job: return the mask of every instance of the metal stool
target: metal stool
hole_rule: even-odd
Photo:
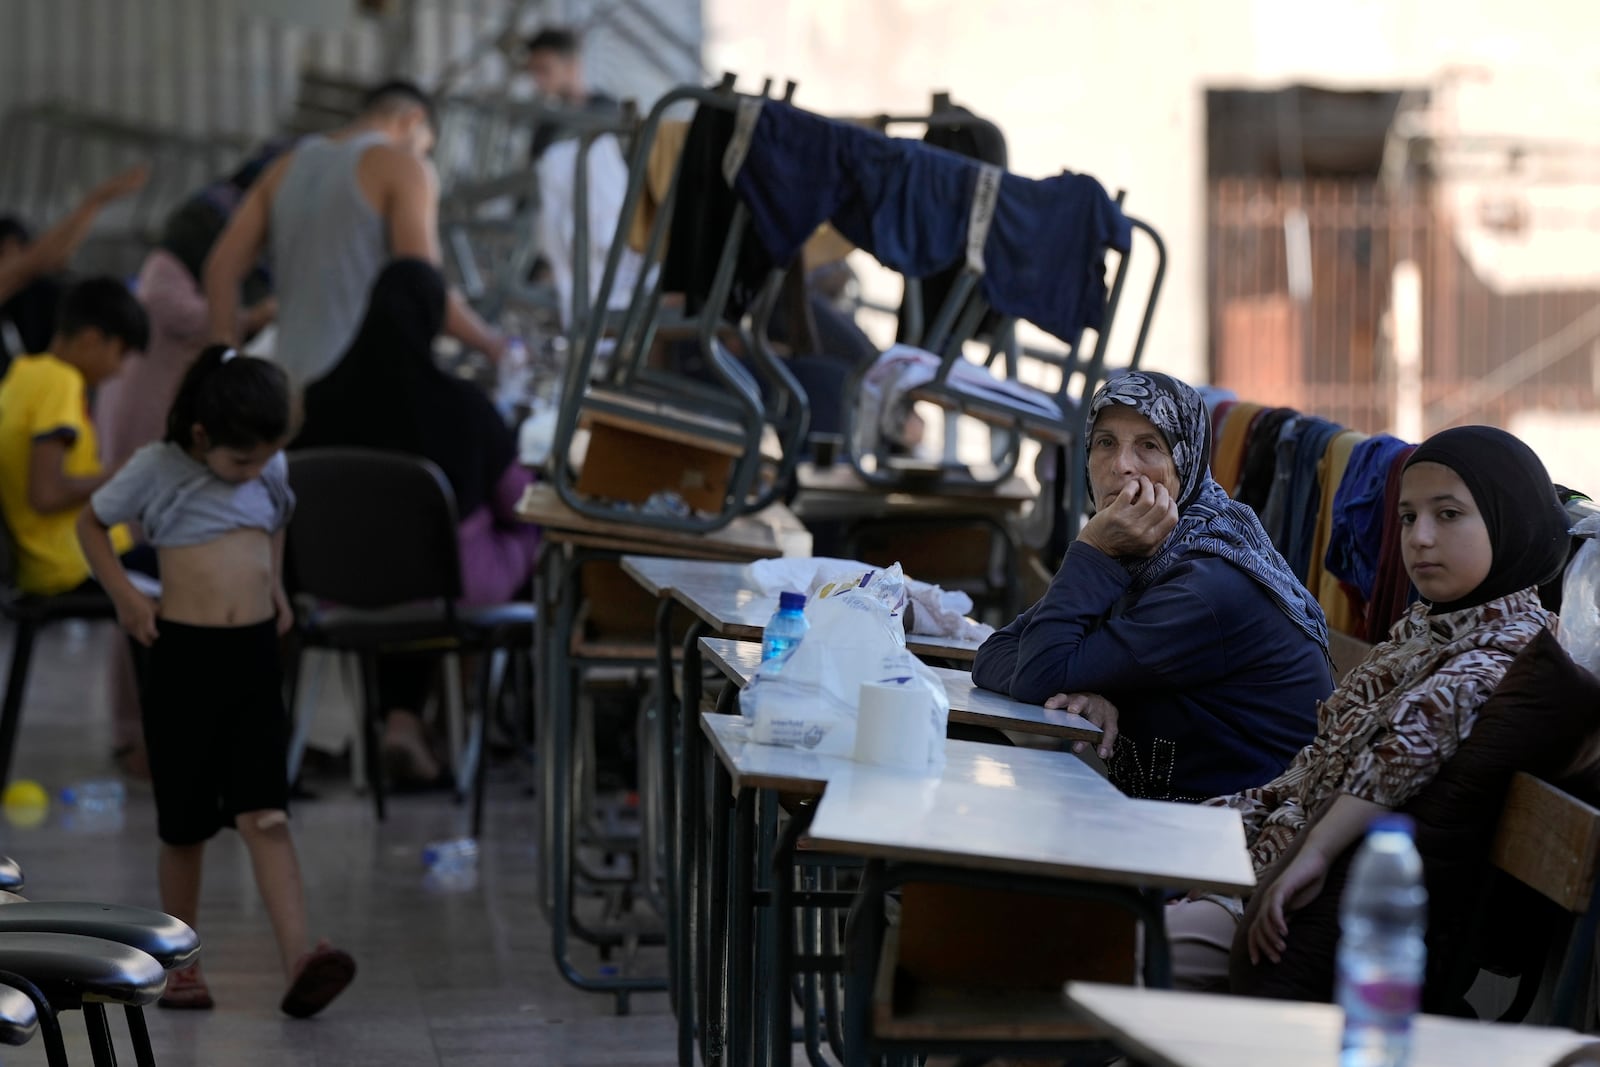
[[[25,981],[12,984],[32,998],[44,1036],[49,1067],[66,1067],[67,1059],[57,1017],[61,1011],[83,1010],[95,1067],[115,1067],[116,1057],[103,1007],[108,1004],[124,1006],[132,1025],[136,1059],[140,1067],[153,1067],[154,1059],[140,1009],[160,997],[167,983],[164,969],[153,957],[135,948],[100,938],[60,933],[16,932],[0,934],[0,969]]]
[[[24,876],[19,864],[8,856],[0,856],[0,891],[19,893],[24,887]]]
[[[89,902],[26,901],[0,906],[0,943],[10,933],[52,933],[85,936],[113,942],[147,954],[168,971],[187,966],[199,956],[200,941],[194,929],[172,916],[151,909]],[[140,1007],[125,1004],[125,1014],[139,1067],[154,1065],[145,1021]]]
[[[19,1047],[30,1042],[39,1029],[39,1015],[33,999],[21,986],[32,984],[17,976],[0,972],[0,1045]]]

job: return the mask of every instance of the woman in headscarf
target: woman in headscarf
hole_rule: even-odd
[[[156,247],[146,255],[134,288],[150,319],[150,343],[142,358],[125,362],[122,372],[99,387],[95,415],[104,466],[113,470],[144,445],[163,439],[165,419],[185,375],[209,340],[207,303],[201,287],[201,276],[207,255],[249,186],[289,142],[271,141],[230,175],[212,182],[180,204],[166,219]],[[245,282],[241,332],[247,337],[258,332],[275,316],[267,272],[258,269]]]
[[[517,439],[481,388],[441,371],[435,361],[433,347],[446,319],[447,287],[438,269],[422,259],[398,259],[387,265],[373,285],[365,318],[354,341],[331,372],[308,387],[303,397],[304,423],[290,448],[355,447],[401,452],[424,457],[438,466],[452,487],[457,509],[464,604],[488,605],[511,601],[533,575],[539,542],[538,529],[516,520],[515,507],[533,476],[517,462]],[[402,783],[442,780],[441,770],[426,746],[417,713],[427,689],[431,662],[390,656],[381,663],[380,684],[386,715],[385,748]]]
[[[1093,396],[1087,414],[1088,482],[1094,515],[1081,529],[1044,598],[984,643],[973,665],[974,682],[1024,701],[1075,710],[1103,727],[1100,752],[1113,783],[1130,796],[1191,802],[1238,790],[1275,776],[1313,735],[1316,703],[1332,689],[1325,622],[1317,603],[1295,578],[1249,508],[1231,500],[1209,474],[1210,419],[1197,391],[1164,373],[1130,372],[1110,380]]]
[[[1251,960],[1279,961],[1290,939],[1289,915],[1318,899],[1332,864],[1359,841],[1374,817],[1404,805],[1430,782],[1472,731],[1480,711],[1521,649],[1556,619],[1540,603],[1539,586],[1561,572],[1568,553],[1567,518],[1542,463],[1527,445],[1500,429],[1476,426],[1445,430],[1423,443],[1404,465],[1398,506],[1405,566],[1421,598],[1319,708],[1316,739],[1267,784],[1208,801],[1240,811],[1260,890],[1246,935]],[[1229,949],[1244,913],[1238,900],[1207,896],[1168,907],[1167,922],[1178,983],[1188,988],[1227,987]],[[1333,968],[1331,945],[1322,966]]]

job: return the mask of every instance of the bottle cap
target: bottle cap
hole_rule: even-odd
[[[779,609],[783,611],[802,610],[806,603],[806,597],[803,593],[788,591],[780,593]]]
[[[1415,825],[1414,821],[1410,816],[1398,813],[1388,813],[1374,819],[1369,827],[1369,833],[1386,832],[1402,833],[1409,837],[1414,837]]]

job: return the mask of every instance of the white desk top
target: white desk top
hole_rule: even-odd
[[[777,597],[760,593],[748,585],[743,563],[627,556],[622,559],[622,569],[655,597],[670,595],[709,626],[719,636],[744,641],[759,641],[763,629],[777,607]],[[976,656],[978,644],[922,635],[907,635],[907,647],[918,656],[969,662]]]
[[[1262,1000],[1074,982],[1066,988],[1066,1001],[1109,1033],[1125,1051],[1156,1067],[1337,1067],[1342,1015],[1331,1005]],[[1563,1055],[1591,1040],[1571,1031],[1425,1016],[1416,1019],[1411,1066],[1421,1067],[1548,1067]]]
[[[702,728],[731,777],[735,793],[746,788],[772,789],[789,794],[820,795],[828,784],[873,769],[844,757],[819,755],[806,750],[752,742],[749,727],[741,715],[702,715]],[[946,741],[947,775],[959,780],[979,782],[1011,778],[1017,789],[1058,792],[1082,800],[1114,801],[1123,799],[1115,787],[1070,753],[953,741]],[[918,779],[904,779],[914,789]]]
[[[1025,733],[1079,740],[1098,740],[1101,732],[1093,723],[1071,712],[1022,703],[995,692],[975,687],[969,671],[932,667],[944,686],[950,702],[952,721]],[[701,648],[706,660],[743,688],[756,671],[760,661],[759,645],[722,638],[701,638]]]
[[[708,560],[630,555],[622,558],[621,569],[640,584],[649,595],[658,597],[671,594],[681,585],[691,585],[724,580],[729,573],[743,573],[744,564]]]
[[[1024,769],[1031,751],[989,745],[983,763],[967,774],[962,764],[953,760],[940,778],[926,778],[884,768],[861,765],[830,781],[808,835],[816,846],[831,852],[1082,881],[1240,893],[1255,886],[1239,814],[1229,809],[1107,796],[1085,797],[1053,782],[1042,788]]]

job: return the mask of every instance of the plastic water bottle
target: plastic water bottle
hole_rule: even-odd
[[[426,871],[424,882],[430,888],[449,890],[471,889],[477,885],[478,848],[476,841],[469,836],[428,844],[423,848],[422,858]]]
[[[114,779],[83,781],[63,788],[60,795],[63,804],[86,816],[110,815],[122,812],[125,803],[126,791],[122,781]]]
[[[507,343],[497,371],[497,380],[495,403],[504,418],[510,423],[519,405],[527,403],[531,375],[528,350],[520,338],[512,337]]]
[[[801,641],[810,626],[803,613],[806,600],[805,595],[797,592],[782,592],[780,597],[778,610],[771,616],[763,631],[762,642],[762,661],[786,658]]]
[[[1411,1021],[1419,1006],[1426,957],[1424,941],[1427,899],[1421,859],[1412,840],[1413,824],[1406,816],[1390,815],[1376,820],[1355,860],[1341,905],[1341,939],[1338,951],[1338,1002],[1345,1014],[1340,1067],[1404,1067],[1410,1060]]]

